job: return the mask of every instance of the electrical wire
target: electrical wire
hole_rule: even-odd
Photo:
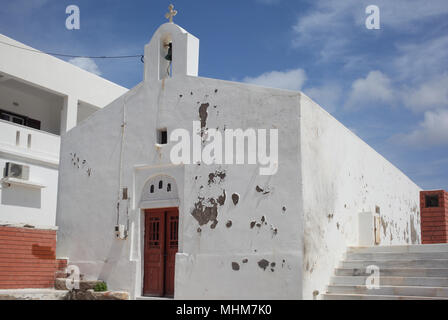
[[[109,56],[95,56],[79,55],[61,54],[63,53],[46,52],[28,48],[26,48],[9,43],[1,41],[0,40],[0,44],[6,45],[12,47],[23,50],[35,53],[52,55],[55,56],[73,58],[80,58],[101,59],[114,59],[135,58],[140,58],[143,63],[143,61],[144,55],[131,55]]]

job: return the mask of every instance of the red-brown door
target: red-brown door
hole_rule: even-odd
[[[167,208],[165,209],[155,209],[145,210],[145,237],[144,260],[144,279],[143,294],[155,296],[174,296],[174,290],[175,255],[178,249],[178,208]]]

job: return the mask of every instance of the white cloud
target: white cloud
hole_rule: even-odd
[[[262,86],[267,87],[284,89],[297,91],[301,90],[302,87],[307,78],[304,70],[299,68],[291,70],[283,71],[272,71],[264,73],[256,77],[245,77],[242,81],[244,82]]]
[[[403,100],[405,105],[409,107],[415,111],[424,111],[429,109],[433,109],[448,108],[448,75],[447,74],[435,77],[432,79],[424,83],[419,85],[419,87],[412,89],[405,90],[403,93]]]
[[[357,109],[365,107],[374,103],[390,103],[394,101],[395,97],[391,81],[388,76],[379,71],[370,71],[366,77],[358,79],[353,82],[352,87],[345,105],[346,109]]]
[[[415,130],[407,134],[400,134],[393,137],[392,141],[398,144],[404,144],[410,146],[422,148],[440,145],[448,145],[448,110],[437,110],[425,112],[423,122],[421,122]]]
[[[392,65],[396,72],[398,78],[403,79],[408,79],[412,81],[421,81],[431,75],[439,73],[441,69],[445,69],[448,64],[448,36],[440,36],[442,37],[433,38],[422,42],[401,44],[397,45],[398,53],[398,57],[392,61]]]
[[[380,10],[381,29],[409,34],[421,31],[420,22],[427,22],[437,17],[448,13],[448,7],[445,0],[433,0],[423,5],[421,0],[377,0],[373,3],[369,0],[348,0],[340,1],[314,0],[312,9],[299,16],[292,29],[295,34],[293,45],[297,47],[304,46],[310,46],[317,47],[323,59],[327,59],[331,57],[342,55],[346,56],[347,52],[352,51],[353,42],[358,40],[365,28],[365,21],[368,16],[365,12],[367,5],[376,4]]]
[[[97,75],[99,76],[102,74],[99,68],[93,59],[87,58],[81,58],[77,57],[79,58],[74,58],[69,60],[68,62],[80,68]]]
[[[320,87],[316,87],[306,88],[303,90],[305,94],[315,101],[321,106],[331,113],[337,110],[338,105],[341,97],[342,92],[342,88],[340,86],[332,84],[328,84]]]

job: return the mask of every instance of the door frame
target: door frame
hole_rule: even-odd
[[[163,211],[172,209],[176,209],[178,214],[178,248],[177,252],[179,252],[180,244],[180,229],[181,231],[180,222],[180,210],[179,206],[169,206],[171,207],[142,208],[141,211],[142,215],[141,216],[141,224],[142,228],[141,239],[142,246],[141,249],[141,290],[140,292],[141,296],[146,296],[150,297],[152,295],[145,295],[144,292],[145,270],[145,250],[146,242],[145,244],[146,230],[146,215],[147,215],[146,211]],[[174,298],[175,292],[175,279],[174,282],[174,291],[173,296],[167,296],[164,288],[164,293],[162,296],[154,295],[154,297],[169,298]],[[164,266],[164,271],[163,269],[164,275],[163,284],[165,287],[165,279],[166,261],[165,257]],[[164,232],[165,236],[164,243],[166,240],[166,230]],[[166,221],[165,219],[164,227],[166,228]]]

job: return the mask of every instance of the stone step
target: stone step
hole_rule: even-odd
[[[43,289],[8,289],[6,290],[0,290],[0,300],[64,300],[68,292],[67,290]]]
[[[448,277],[448,268],[383,268],[379,271],[381,276],[387,276],[410,277],[441,277],[443,278]],[[368,276],[372,273],[366,273],[366,268],[335,268],[335,276]]]
[[[401,286],[415,286],[438,287],[448,287],[448,278],[426,277],[390,277],[380,276],[380,285]],[[365,285],[368,276],[335,276],[330,279],[330,285]]]
[[[78,289],[84,291],[91,289],[95,289],[94,288],[98,283],[102,283],[104,281],[94,280],[75,280],[73,284],[73,289]],[[67,282],[65,281],[69,280],[70,282],[70,279],[62,278],[59,278],[55,279],[55,289],[60,290],[67,290],[72,288],[67,288]]]
[[[426,260],[420,259],[418,260],[353,260],[343,261],[339,264],[341,268],[366,268],[367,266],[374,265],[379,267],[380,269],[385,268],[397,268],[401,267],[406,268],[420,268],[424,267],[431,268],[448,268],[448,259],[438,259]]]
[[[129,292],[116,291],[112,291],[96,292],[92,289],[87,290],[74,290],[67,293],[66,300],[130,300]]]
[[[326,293],[333,294],[353,294],[376,295],[386,295],[393,296],[391,295],[402,296],[410,296],[433,297],[439,297],[448,298],[448,287],[429,287],[407,286],[381,286],[377,289],[370,289],[363,285],[356,286],[344,285],[329,285]]]
[[[379,295],[374,295],[352,294],[324,294],[320,297],[324,300],[448,300],[448,299],[444,298],[436,297],[427,297],[411,296]]]
[[[424,244],[422,245],[407,245],[385,246],[363,247],[349,247],[347,252],[360,253],[365,253],[386,252],[402,253],[407,252],[411,253],[420,252],[448,252],[448,244]]]
[[[421,260],[444,259],[448,259],[448,252],[404,252],[400,253],[388,252],[363,253],[362,253],[347,252],[345,256],[345,260],[411,260],[416,259]]]

